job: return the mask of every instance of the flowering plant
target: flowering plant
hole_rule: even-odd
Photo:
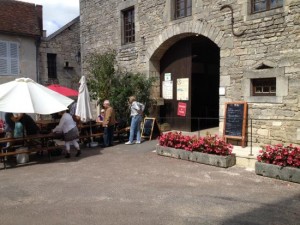
[[[180,132],[167,132],[169,133],[162,134],[159,138],[159,145],[167,147],[170,147],[178,149],[183,149],[187,151],[197,151],[210,154],[223,155],[223,156],[230,155],[231,155],[233,146],[232,145],[225,142],[222,138],[218,137],[218,135],[214,135],[214,136],[207,134],[207,136],[198,138],[195,136],[182,135],[182,133]]]
[[[268,145],[264,147],[263,148],[260,152],[260,153],[257,157],[258,162],[262,162],[281,166],[288,166],[293,167],[300,168],[300,147],[297,147],[292,145],[286,146],[281,145],[283,144],[278,144],[274,146],[272,146]]]

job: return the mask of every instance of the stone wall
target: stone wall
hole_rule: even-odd
[[[79,51],[80,53],[80,26],[79,17],[78,17],[57,31],[46,38],[44,38],[41,44],[40,51],[40,83],[45,84],[51,84],[52,81],[48,79],[47,56],[48,53],[57,54],[57,79],[59,84],[65,86],[75,89],[78,89],[78,83],[80,79],[81,75],[81,63],[76,61],[76,56]]]
[[[250,14],[250,0],[215,1],[205,0],[193,0],[192,16],[187,17],[177,20],[172,20],[172,0],[166,0],[129,0],[125,1],[111,0],[107,1],[99,0],[84,1],[80,0],[81,18],[81,41],[84,64],[82,70],[83,74],[88,75],[85,61],[92,52],[104,52],[111,48],[117,50],[118,66],[127,70],[144,73],[149,76],[160,76],[159,61],[168,48],[182,38],[196,34],[205,36],[214,42],[220,49],[220,87],[225,87],[225,95],[220,97],[220,117],[224,116],[224,103],[234,101],[247,101],[249,105],[249,113],[248,118],[252,119],[252,130],[248,122],[249,131],[248,140],[250,140],[250,129],[254,144],[283,142],[288,143],[300,144],[300,114],[299,110],[300,102],[299,92],[300,86],[300,0],[286,0],[283,7],[260,13]],[[132,44],[122,45],[122,10],[126,9],[135,6],[135,18],[136,42]],[[276,96],[259,97],[250,95],[250,83],[252,78],[262,78],[270,77],[276,77]],[[244,31],[243,35],[238,37],[233,34],[231,28],[231,13],[229,8],[220,9],[224,4],[229,4],[233,8],[234,25],[233,30],[236,35]],[[159,97],[159,83],[152,95]],[[220,123],[220,130],[222,130],[223,123],[221,118]]]

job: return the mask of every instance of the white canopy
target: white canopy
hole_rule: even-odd
[[[90,98],[88,88],[86,82],[85,76],[82,76],[79,82],[80,83],[78,99],[77,104],[76,111],[75,115],[80,117],[80,118],[82,122],[86,122],[91,120],[93,119],[91,111],[90,102]]]
[[[19,78],[15,80],[1,85],[0,86],[0,111],[6,112],[19,113],[31,113],[46,114],[50,114],[61,111],[66,110],[67,108],[74,100],[64,96],[44,86],[37,83],[29,78]]]

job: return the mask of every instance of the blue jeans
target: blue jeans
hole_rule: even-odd
[[[136,140],[139,141],[141,140],[141,134],[140,129],[142,118],[142,116],[138,114],[138,115],[132,117],[131,120],[130,132],[129,141],[132,143],[135,136],[136,134]]]
[[[104,136],[103,134],[104,146],[106,147],[111,146],[113,145],[114,129],[114,125],[106,127],[104,127]]]

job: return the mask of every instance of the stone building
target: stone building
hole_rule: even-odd
[[[29,3],[10,0],[1,0],[0,3],[0,84],[14,80],[21,77],[27,77],[37,81],[39,76],[38,64],[39,58],[38,51],[43,31],[42,20],[42,6]]]
[[[43,37],[39,51],[40,57],[40,78],[39,83],[46,85],[55,83],[72,88],[77,90],[79,81],[81,76],[81,68],[80,63],[81,59],[80,44],[80,36],[79,25],[80,27],[79,17],[77,17],[61,28],[52,34],[47,37]]]
[[[148,76],[156,76],[159,81],[153,92],[153,97],[164,97],[164,105],[160,107],[160,117],[171,124],[172,129],[191,130],[198,128],[197,120],[192,118],[202,118],[201,123],[204,127],[219,126],[219,130],[223,133],[225,102],[245,101],[248,105],[247,139],[259,144],[264,143],[300,143],[300,98],[299,94],[300,86],[300,0],[294,0],[233,0],[229,1],[189,0],[94,0],[88,1],[80,0],[80,24],[81,52],[83,65],[82,69],[83,75],[88,75],[86,60],[91,53],[104,52],[110,49],[117,49],[117,56],[118,66],[130,71],[141,72]],[[178,108],[180,102],[185,108],[184,116],[178,116]],[[204,118],[218,118],[210,123]]]

